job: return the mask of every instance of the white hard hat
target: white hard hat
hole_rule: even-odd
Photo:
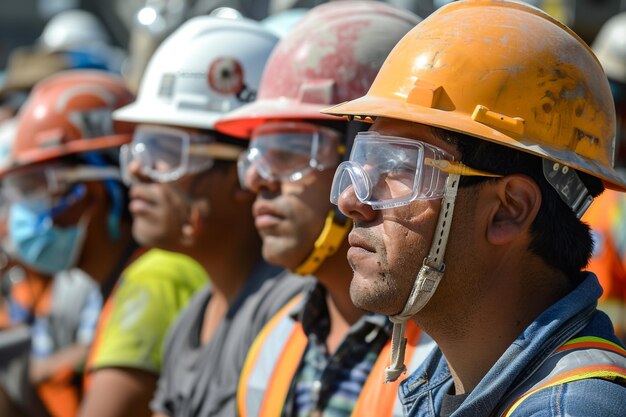
[[[624,83],[626,83],[626,12],[622,12],[609,19],[602,27],[592,45],[592,48],[602,65],[608,78]]]
[[[92,47],[99,44],[105,45],[110,43],[110,39],[103,25],[98,18],[89,12],[77,9],[64,11],[59,13],[49,20],[44,29],[39,39],[39,44],[46,49],[53,51],[59,51],[87,47]]]
[[[152,57],[141,82],[137,100],[133,103],[116,111],[113,116],[115,120],[143,123],[152,123],[209,129],[213,129],[215,121],[225,113],[255,99],[264,66],[271,52],[278,40],[277,36],[257,22],[249,19],[226,19],[208,16],[199,16],[189,20],[162,42]]]

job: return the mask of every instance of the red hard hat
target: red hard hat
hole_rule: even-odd
[[[248,137],[252,129],[267,120],[288,119],[337,119],[319,112],[323,108],[362,96],[367,92],[380,67],[395,44],[421,20],[416,15],[381,2],[351,1],[347,2],[334,2],[321,5],[308,12],[296,27],[281,40],[271,55],[265,69],[256,101],[230,113],[216,123],[216,129],[232,136]]]
[[[72,154],[116,147],[129,142],[132,137],[133,124],[114,122],[111,117],[112,110],[134,101],[133,95],[126,87],[120,77],[101,71],[73,70],[56,74],[36,84],[29,98],[18,114],[18,122],[13,148],[11,152],[11,164],[8,171]]]

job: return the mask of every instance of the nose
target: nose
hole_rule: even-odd
[[[346,216],[357,222],[372,222],[377,216],[376,211],[371,206],[361,202],[356,195],[353,185],[349,185],[340,195],[337,204],[340,211]]]
[[[143,172],[142,168],[141,163],[138,158],[133,157],[132,154],[127,156],[126,164],[121,168],[126,171],[125,176],[131,181],[149,182],[149,177]]]
[[[280,182],[276,180],[268,179],[264,178],[260,173],[258,169],[255,164],[251,164],[247,169],[245,173],[245,182],[244,187],[256,194],[262,193],[260,191],[269,191],[270,193],[274,193],[280,190]]]

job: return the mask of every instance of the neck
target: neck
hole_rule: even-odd
[[[260,252],[261,242],[253,227],[246,230],[234,230],[230,233],[222,234],[209,233],[194,246],[196,250],[188,254],[198,261],[205,269],[210,277],[211,285],[211,297],[205,309],[201,333],[200,337],[203,344],[209,343],[227,313],[230,306],[235,300],[245,285],[255,267],[260,260]],[[215,236],[223,236],[223,239],[216,239]]]
[[[456,394],[468,393],[473,390],[524,329],[530,325],[540,314],[562,297],[571,289],[567,277],[543,264],[538,267],[536,261],[526,259],[526,263],[515,264],[504,261],[497,265],[491,265],[490,274],[483,271],[474,276],[481,278],[471,280],[478,288],[473,291],[461,286],[453,297],[445,294],[436,294],[415,319],[417,323],[437,342],[447,361],[453,377]],[[467,270],[460,274],[450,271],[442,278],[449,281],[460,282],[467,279]],[[453,298],[454,303],[442,303]]]
[[[261,259],[260,252],[261,243],[255,230],[235,230],[227,234],[220,234],[221,238],[216,239],[216,234],[210,233],[186,253],[192,257],[204,267],[210,278],[212,289],[212,298],[223,298],[226,304],[231,304],[244,286],[256,266]]]
[[[331,326],[330,332],[327,342],[327,346],[330,352],[334,352],[343,339],[350,328],[355,323],[363,316],[364,312],[356,307],[355,307],[350,298],[350,284],[352,277],[352,270],[346,260],[348,246],[345,241],[341,248],[332,256],[326,259],[315,274],[316,279],[327,289],[327,293],[326,300],[328,308]]]

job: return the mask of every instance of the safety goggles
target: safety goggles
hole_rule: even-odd
[[[254,167],[262,178],[269,181],[297,181],[313,170],[321,171],[336,166],[346,148],[341,143],[341,134],[333,129],[303,122],[276,122],[267,124],[255,129],[252,133],[250,147],[238,158],[238,169],[241,186],[249,189],[247,174],[250,168]]]
[[[2,197],[7,203],[22,202],[32,200],[39,200],[52,201],[63,197],[71,193],[76,186],[90,181],[109,180],[120,180],[120,173],[117,167],[110,166],[99,167],[87,165],[78,165],[74,166],[46,164],[9,173],[3,178],[1,189]]]
[[[121,147],[120,156],[120,164],[124,181],[127,185],[133,182],[133,176],[128,169],[132,161],[138,161],[140,172],[154,181],[163,183],[177,180],[186,175],[193,174],[209,169],[213,166],[216,159],[230,161],[236,161],[242,151],[239,146],[216,142],[214,137],[192,132],[182,129],[161,126],[143,125],[136,129],[131,143]]]
[[[416,140],[381,135],[376,132],[364,132],[357,134],[349,160],[340,164],[336,171],[332,185],[330,199],[333,204],[337,204],[342,193],[352,187],[357,198],[363,203],[369,205],[374,209],[386,209],[405,205],[416,200],[438,199],[443,197],[447,178],[449,174],[495,177],[499,176],[470,168],[454,160],[451,154],[435,146]]]

